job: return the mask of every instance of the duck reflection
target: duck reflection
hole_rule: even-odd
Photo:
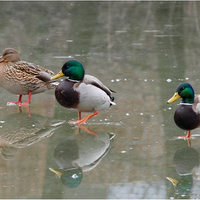
[[[29,118],[31,118],[31,114],[30,107],[27,105],[21,105],[25,108],[26,108],[28,115]],[[22,111],[21,107],[22,106],[18,105],[19,112],[21,113]]]
[[[82,181],[83,177],[83,172],[91,171],[94,167],[95,168],[102,159],[110,150],[113,146],[112,144],[115,134],[111,134],[106,132],[100,131],[96,132],[90,130],[85,127],[81,126],[82,131],[78,134],[75,134],[68,139],[62,142],[55,148],[54,155],[55,160],[60,169],[59,171],[52,168],[48,168],[53,172],[56,173],[61,180],[62,184],[69,188],[75,188],[79,186]]]
[[[16,154],[17,153],[17,149],[22,148],[24,148],[40,141],[51,136],[54,132],[54,130],[58,128],[64,122],[62,121],[53,119],[42,116],[38,114],[32,114],[32,118],[28,118],[26,113],[15,113],[17,114],[12,114],[8,116],[7,116],[0,121],[0,149],[1,157],[6,160],[8,159],[12,159]]]
[[[173,158],[173,162],[175,166],[176,170],[180,177],[177,181],[176,179],[169,177],[165,177],[174,185],[175,191],[175,198],[182,197],[186,197],[189,193],[192,187],[193,183],[193,175],[192,173],[193,169],[198,167],[200,163],[199,160],[199,152],[195,149],[191,147],[185,147],[176,151]]]

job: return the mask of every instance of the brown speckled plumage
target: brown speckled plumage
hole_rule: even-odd
[[[32,114],[32,115],[31,119],[27,119],[27,117],[26,113],[16,113],[7,116],[2,119],[1,120],[5,123],[1,123],[0,136],[0,155],[5,159],[12,159],[17,152],[17,149],[19,149],[27,147],[38,142],[51,136],[58,127],[59,129],[60,125],[65,121],[61,120],[58,120],[46,117],[36,114]]]
[[[55,74],[50,70],[46,69],[38,65],[24,61],[20,61],[19,53],[14,49],[10,48],[6,48],[2,53],[2,60],[0,60],[0,87],[1,87],[7,90],[11,93],[19,95],[28,95],[40,93],[53,88],[55,83],[49,82],[51,77]]]

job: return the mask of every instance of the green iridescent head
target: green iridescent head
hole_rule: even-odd
[[[75,60],[71,60],[67,62],[63,65],[63,66],[61,71],[55,76],[51,78],[51,80],[56,79],[63,76],[67,76],[69,79],[79,81],[83,80],[85,73],[83,66],[81,63]]]
[[[75,188],[79,186],[82,181],[83,177],[83,173],[81,168],[75,168],[77,169],[66,170],[68,171],[63,172],[60,178],[61,178],[61,182],[64,183],[62,184],[69,188]]]
[[[192,87],[189,83],[182,83],[180,84],[179,84],[174,95],[171,99],[169,99],[167,103],[171,103],[175,101],[180,98],[182,98],[182,103],[192,103],[190,104],[194,103],[194,91]]]
[[[62,184],[69,188],[75,188],[79,186],[82,181],[83,177],[83,173],[81,168],[68,169],[62,170],[63,172],[56,170],[52,168],[49,168],[50,170],[51,171],[58,175],[58,176],[61,180]]]
[[[69,79],[80,81],[83,80],[85,72],[82,64],[79,62],[75,60],[72,60],[67,62],[63,65],[62,70],[62,71],[65,76],[69,77]]]

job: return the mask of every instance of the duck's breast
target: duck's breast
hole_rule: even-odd
[[[187,130],[191,130],[196,128],[200,126],[200,115],[193,110],[191,105],[180,104],[175,112],[174,116],[174,120],[177,126],[182,129]]]
[[[61,81],[57,87],[56,88],[55,92],[55,96],[58,102],[63,106],[69,108],[76,108],[79,103],[79,95],[78,91],[75,91],[73,87],[76,82],[74,82],[70,81],[66,79],[62,81]]]

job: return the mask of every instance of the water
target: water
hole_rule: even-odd
[[[53,90],[32,96],[30,108],[32,118],[28,118],[28,112],[25,107],[7,106],[7,101],[16,101],[18,97],[0,88],[0,145],[1,151],[0,182],[0,198],[94,198],[130,198],[135,199],[154,198],[199,198],[199,143],[199,129],[192,131],[191,148],[186,140],[176,138],[187,133],[178,128],[173,121],[173,115],[178,103],[167,105],[167,101],[173,94],[178,84],[185,81],[193,84],[195,92],[200,93],[199,70],[199,45],[200,41],[199,20],[200,2],[194,2],[0,2],[1,10],[1,29],[0,33],[1,51],[8,46],[19,50],[21,59],[38,64],[57,73],[68,59],[77,59],[84,65],[86,73],[96,76],[106,85],[116,91],[115,100],[117,105],[103,111],[83,125],[91,132],[68,124],[68,120],[76,120],[78,116],[76,111],[63,108],[56,102]],[[64,174],[75,168],[79,171],[72,175],[78,180],[73,187],[62,183],[58,175],[50,170],[54,169]],[[186,183],[183,191],[180,186],[175,188],[166,177],[170,177]],[[180,176],[180,169],[184,172],[185,176]]]

